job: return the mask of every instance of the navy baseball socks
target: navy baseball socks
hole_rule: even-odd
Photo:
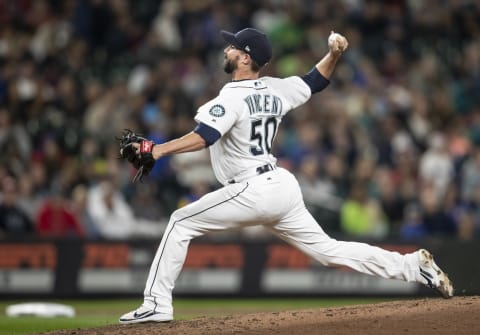
[[[128,324],[150,322],[168,322],[173,320],[173,316],[171,314],[156,312],[152,310],[147,308],[142,305],[137,309],[133,311],[127,313],[121,316],[119,320],[120,324]]]
[[[454,289],[451,281],[446,273],[444,273],[434,261],[433,256],[430,252],[424,249],[418,250],[419,260],[419,272],[417,280],[421,283],[429,287],[439,293],[442,297],[447,298],[451,298],[454,293]]]

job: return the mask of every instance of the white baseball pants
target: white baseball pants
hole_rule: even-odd
[[[385,278],[397,279],[415,282],[419,266],[418,255],[414,253],[402,255],[363,243],[338,241],[329,237],[306,209],[298,183],[293,175],[285,169],[278,168],[272,171],[251,178],[247,181],[228,185],[206,195],[197,201],[175,211],[171,217],[151,266],[144,293],[144,306],[159,312],[173,314],[172,293],[175,281],[180,273],[186,257],[189,244],[192,239],[209,232],[261,224],[278,236],[325,266],[346,266],[360,272]]]

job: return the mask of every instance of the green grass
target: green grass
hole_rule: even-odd
[[[72,318],[51,318],[20,317],[10,318],[5,315],[5,310],[8,305],[26,301],[0,301],[0,335],[25,334],[33,334],[61,329],[89,328],[118,323],[118,317],[122,314],[137,307],[141,302],[141,298],[125,300],[84,300],[50,301],[66,304],[75,308],[76,316]],[[372,298],[356,298],[352,299],[344,298],[332,299],[328,298],[296,299],[174,299],[175,320],[183,320],[203,316],[221,316],[237,314],[271,311],[294,310],[348,305],[388,301],[390,299]]]

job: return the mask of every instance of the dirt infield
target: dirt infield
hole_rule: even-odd
[[[325,308],[269,313],[244,314],[213,318],[207,317],[161,324],[156,323],[132,325],[113,325],[104,327],[81,330],[58,331],[45,333],[51,335],[106,335],[187,334],[191,335],[238,334],[299,334],[303,335],[318,334],[326,335],[371,334],[418,334],[427,335],[452,334],[456,335],[471,334],[480,334],[480,296],[471,297],[457,297],[447,300],[439,298],[433,298],[334,308]]]

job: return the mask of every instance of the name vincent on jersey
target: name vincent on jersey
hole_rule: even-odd
[[[254,94],[247,96],[244,100],[247,104],[249,108],[250,115],[258,114],[271,115],[282,115],[282,102],[280,98],[274,95],[266,94]]]

